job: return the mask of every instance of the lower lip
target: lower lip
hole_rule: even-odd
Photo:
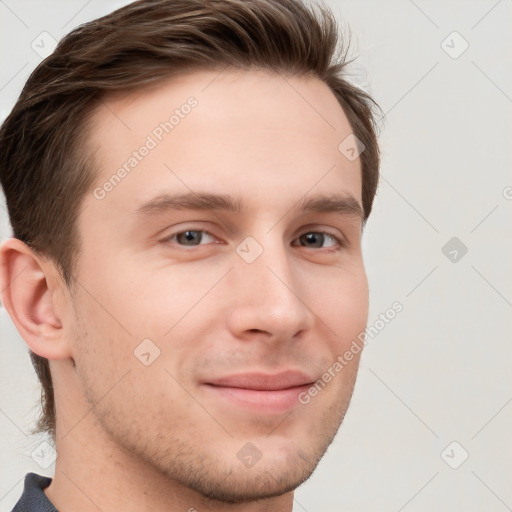
[[[311,384],[280,390],[257,390],[210,385],[209,384],[205,386],[218,396],[239,406],[262,413],[282,413],[287,411],[300,404],[298,396],[310,388]]]

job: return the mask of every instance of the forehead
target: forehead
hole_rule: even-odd
[[[89,142],[96,161],[98,174],[94,186],[106,191],[104,199],[97,201],[90,193],[85,201],[93,203],[105,215],[135,209],[160,191],[192,192],[198,188],[216,193],[231,191],[237,196],[249,195],[250,202],[265,199],[267,206],[273,201],[276,207],[288,196],[298,199],[313,188],[322,193],[331,192],[334,186],[341,193],[350,193],[360,201],[361,181],[359,160],[349,161],[337,148],[352,131],[345,114],[328,86],[317,78],[290,76],[262,70],[204,70],[185,73],[138,90],[112,96],[101,103],[92,118]]]

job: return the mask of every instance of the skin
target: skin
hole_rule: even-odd
[[[19,331],[32,350],[50,361],[57,403],[57,458],[53,483],[44,491],[60,511],[116,511],[121,503],[124,511],[291,511],[294,489],[309,477],[338,430],[352,395],[360,353],[306,405],[297,402],[283,410],[269,411],[239,404],[214,391],[204,382],[235,373],[252,372],[275,374],[288,369],[303,371],[313,382],[321,377],[366,326],[368,311],[368,289],[361,249],[362,216],[348,212],[299,212],[298,201],[332,193],[351,198],[361,205],[361,171],[359,158],[350,162],[337,147],[352,131],[345,115],[329,88],[316,78],[286,77],[268,71],[192,71],[139,91],[107,98],[92,118],[88,149],[94,156],[99,170],[95,186],[101,186],[143,143],[154,128],[192,95],[199,103],[102,201],[89,192],[80,204],[79,231],[82,243],[73,293],[64,285],[51,261],[33,253],[25,244],[12,238],[1,247],[2,300]],[[244,211],[174,209],[146,217],[133,212],[158,193],[190,193],[231,194],[242,202]],[[138,345],[149,337],[161,353],[148,367],[133,354]],[[247,263],[235,249],[250,235],[264,251],[253,263]],[[247,442],[261,459],[248,468],[237,455]],[[193,231],[200,245],[185,245],[184,231]],[[332,236],[301,237],[324,231],[341,240],[342,246]]]

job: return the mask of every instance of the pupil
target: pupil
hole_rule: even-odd
[[[323,244],[323,234],[309,233],[305,235],[304,235],[307,242],[307,243],[311,244],[315,247],[321,247]]]
[[[197,231],[187,231],[178,236],[181,238],[180,243],[184,241],[184,245],[195,245],[194,242],[198,242],[201,238],[199,232]]]

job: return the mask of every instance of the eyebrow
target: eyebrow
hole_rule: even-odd
[[[147,201],[134,212],[138,216],[150,216],[175,210],[222,211],[237,213],[245,212],[245,207],[242,200],[225,194],[197,193],[190,192],[183,194],[175,195],[161,194]],[[322,195],[310,198],[304,197],[290,211],[294,209],[304,213],[312,212],[317,213],[335,213],[358,217],[364,222],[364,212],[358,201],[351,195]]]

